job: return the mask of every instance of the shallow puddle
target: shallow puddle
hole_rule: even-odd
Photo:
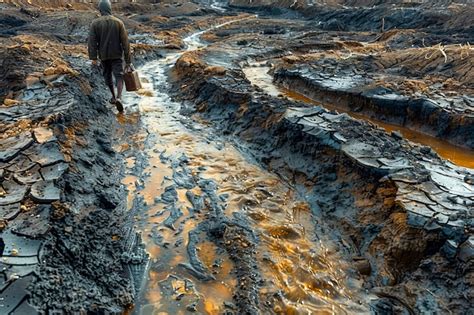
[[[360,313],[368,310],[358,302],[366,297],[358,281],[348,279],[348,266],[340,255],[317,237],[312,210],[302,197],[276,176],[259,167],[250,157],[238,150],[230,143],[220,140],[205,124],[180,115],[181,104],[172,101],[167,94],[167,72],[180,54],[172,54],[161,60],[149,63],[140,70],[146,93],[129,97],[126,101],[141,112],[141,122],[149,135],[144,144],[144,151],[148,158],[148,165],[141,176],[131,175],[123,181],[129,188],[130,199],[129,206],[143,208],[142,214],[135,218],[150,257],[149,267],[140,297],[134,310],[135,314],[182,314],[193,312],[219,315],[227,310],[235,311],[233,296],[238,285],[234,266],[224,246],[210,236],[202,227],[209,219],[210,211],[209,199],[204,199],[201,211],[191,200],[193,196],[198,198],[206,194],[201,183],[206,182],[217,187],[216,196],[223,215],[231,220],[236,215],[242,218],[257,237],[255,258],[263,282],[259,293],[262,304],[268,296],[279,296],[279,302],[272,306],[274,312],[307,314],[316,313]],[[195,34],[187,39],[190,50],[201,46]],[[137,161],[128,161],[129,165],[135,165]]]
[[[379,126],[389,132],[396,131],[400,131],[403,136],[410,141],[430,147],[442,157],[452,162],[457,165],[470,168],[474,168],[474,150],[471,150],[457,146],[430,135],[401,126],[381,121],[362,114],[351,111],[341,106],[334,104],[320,102],[307,97],[297,92],[286,89],[278,86],[273,83],[273,77],[268,73],[271,67],[261,66],[263,63],[254,63],[249,67],[244,67],[243,71],[250,82],[257,86],[270,95],[275,96],[281,95],[293,100],[325,107],[330,110],[335,110],[339,112],[346,113],[356,119],[368,121]]]

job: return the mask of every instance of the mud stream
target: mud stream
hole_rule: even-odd
[[[291,99],[309,104],[313,104],[317,106],[322,106],[328,109],[346,113],[356,119],[368,121],[386,130],[387,132],[398,131],[407,139],[416,143],[431,147],[435,151],[442,157],[452,162],[457,165],[470,168],[474,168],[474,151],[454,145],[448,142],[427,134],[398,125],[389,123],[358,113],[348,110],[343,107],[336,104],[327,103],[323,103],[305,96],[297,92],[289,90],[283,87],[278,86],[273,83],[273,77],[268,73],[271,67],[263,66],[263,62],[254,62],[243,69],[246,76],[251,83],[259,87],[267,93],[273,96],[284,96]]]
[[[265,306],[270,310],[281,313],[366,313],[366,296],[359,281],[351,276],[350,267],[327,236],[318,234],[317,215],[305,198],[305,191],[285,182],[262,168],[242,148],[215,135],[205,121],[180,114],[183,104],[172,101],[168,95],[167,73],[182,53],[175,53],[141,67],[145,92],[126,98],[128,115],[140,117],[138,122],[123,122],[143,124],[143,134],[137,136],[138,147],[142,147],[145,158],[135,157],[128,160],[129,176],[123,181],[129,191],[129,208],[141,209],[135,219],[137,228],[141,233],[151,259],[134,314],[182,314],[192,312],[219,314],[228,311],[238,313],[236,291],[245,287],[239,280],[229,244],[214,237],[208,226],[216,219],[239,226],[254,236],[251,241],[243,240],[236,245],[243,251],[248,250],[255,259],[256,273],[262,278],[256,291],[263,306],[268,296],[279,296],[278,303]],[[202,47],[199,37],[203,31],[185,38],[189,51]]]

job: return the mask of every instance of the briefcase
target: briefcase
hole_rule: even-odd
[[[131,71],[125,71],[123,77],[127,91],[137,91],[142,88],[140,80],[138,73],[135,69],[132,68]]]

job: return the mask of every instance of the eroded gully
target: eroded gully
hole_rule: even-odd
[[[208,125],[197,117],[181,114],[185,106],[170,99],[168,93],[167,73],[182,53],[169,54],[164,58],[148,63],[140,69],[145,92],[138,95],[129,95],[125,101],[128,105],[126,118],[121,117],[125,130],[129,124],[140,124],[142,128],[125,147],[135,146],[138,153],[127,160],[129,176],[123,180],[129,191],[129,208],[137,213],[135,217],[136,228],[141,232],[150,260],[134,313],[138,314],[185,313],[194,312],[217,314],[226,312],[237,313],[263,307],[271,311],[283,313],[366,313],[369,297],[365,294],[361,284],[328,236],[318,232],[322,223],[305,198],[305,191],[301,191],[260,167],[245,151],[234,143],[216,136]],[[186,37],[187,51],[198,49],[204,45],[198,40],[203,31]]]
[[[271,67],[267,66],[265,61],[256,62],[254,61],[242,68],[248,80],[253,84],[259,87],[267,93],[273,96],[283,96],[293,100],[324,107],[330,110],[335,110],[342,113],[346,113],[356,119],[368,121],[386,130],[387,132],[398,131],[407,139],[413,142],[430,147],[442,157],[460,166],[474,168],[474,151],[469,149],[460,147],[438,138],[409,128],[398,125],[385,122],[366,115],[348,110],[342,106],[325,102],[323,103],[296,92],[277,85],[273,81],[273,77],[269,74]]]

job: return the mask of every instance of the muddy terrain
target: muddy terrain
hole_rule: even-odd
[[[99,12],[87,1],[5,1],[0,3],[0,249],[2,269],[0,314],[190,314],[470,314],[474,306],[474,74],[474,31],[472,2],[466,1],[293,1],[151,1],[114,3],[114,12],[129,30],[134,64],[139,70],[143,89],[125,95],[125,113],[116,113],[100,74],[87,59],[88,26]]]

